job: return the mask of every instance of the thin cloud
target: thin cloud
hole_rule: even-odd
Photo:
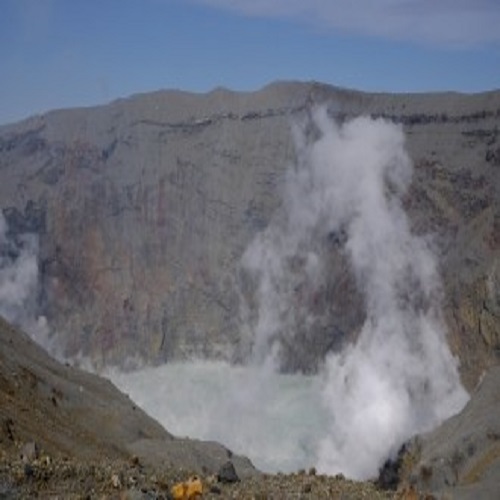
[[[500,42],[500,2],[496,0],[311,0],[307,1],[299,0],[192,0],[196,2],[217,8],[232,10],[244,15],[298,20],[328,30],[341,34],[363,35],[395,40],[417,42],[422,44],[457,47],[468,47]]]

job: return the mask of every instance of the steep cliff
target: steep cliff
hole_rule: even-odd
[[[276,83],[254,93],[237,93],[222,89],[201,95],[168,90],[136,96],[96,108],[56,111],[0,128],[0,202],[11,236],[34,232],[39,238],[40,281],[35,312],[46,317],[52,335],[57,336],[67,355],[83,354],[98,363],[124,363],[128,357],[155,362],[195,355],[244,358],[252,341],[240,319],[242,296],[252,308],[252,284],[239,269],[241,258],[250,241],[280,212],[285,171],[296,159],[291,123],[305,119],[313,107],[326,104],[330,115],[341,121],[362,114],[386,118],[402,124],[416,172],[405,202],[415,233],[432,235],[438,253],[444,285],[444,311],[451,347],[460,356],[464,379],[470,386],[500,350],[500,121],[500,91],[474,95],[447,94],[397,95],[360,93],[315,83]],[[326,351],[355,336],[363,320],[363,304],[340,251],[342,235],[333,234],[319,243],[329,258],[329,276],[321,288],[302,300],[316,318],[312,328],[299,331],[296,345],[290,347],[288,369],[312,370]]]

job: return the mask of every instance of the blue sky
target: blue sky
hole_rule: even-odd
[[[500,88],[500,0],[0,0],[0,123],[10,122],[54,108],[94,105],[136,93],[167,88],[204,92],[218,86],[239,90],[255,90],[275,80],[313,80],[366,91],[419,92],[435,90],[474,92]]]

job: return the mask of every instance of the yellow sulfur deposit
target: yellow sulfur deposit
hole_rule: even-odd
[[[193,476],[184,482],[178,483],[171,488],[171,493],[174,499],[175,500],[192,500],[196,498],[201,497],[203,489],[202,482],[197,476]]]

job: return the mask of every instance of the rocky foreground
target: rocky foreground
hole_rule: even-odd
[[[46,455],[41,459],[26,463],[19,459],[14,460],[3,457],[0,462],[0,498],[77,498],[142,499],[197,498],[188,494],[182,497],[173,497],[172,490],[176,485],[190,479],[189,472],[178,468],[163,468],[143,465],[139,462],[114,461],[103,459],[91,462],[72,459],[57,459],[53,461]],[[212,476],[199,476],[203,498],[212,499],[234,498],[241,499],[257,499],[280,498],[285,499],[314,498],[385,499],[394,497],[393,493],[381,491],[372,484],[349,481],[341,477],[316,476],[305,472],[289,475],[261,475],[232,483],[225,483]],[[404,494],[397,493],[397,498],[413,498]]]
[[[194,498],[201,490],[203,498],[348,498],[402,498],[407,499],[430,498],[496,498],[500,489],[500,367],[493,367],[485,377],[462,413],[446,422],[434,432],[411,441],[397,461],[389,464],[377,482],[354,482],[339,476],[321,476],[313,469],[292,474],[263,475],[253,467],[249,460],[235,455],[219,444],[174,438],[108,381],[55,361],[29,338],[0,318],[0,498],[110,498],[131,499]],[[174,487],[191,479],[181,496],[172,496],[176,491]]]
[[[173,437],[109,382],[96,376],[57,362],[23,333],[15,329],[0,317],[0,498],[116,498],[133,499],[170,498],[173,486],[197,475],[200,481],[203,498],[319,498],[343,496],[349,498],[386,498],[390,495],[380,491],[371,483],[356,483],[343,478],[316,475],[314,469],[291,475],[265,475],[256,470],[247,458],[236,456],[219,444]]]

